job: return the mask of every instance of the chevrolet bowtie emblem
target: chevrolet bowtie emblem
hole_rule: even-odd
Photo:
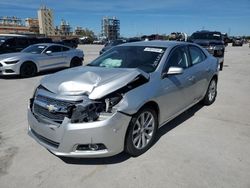
[[[53,113],[58,111],[59,110],[56,106],[49,104],[51,105],[47,105],[47,108],[49,112]]]

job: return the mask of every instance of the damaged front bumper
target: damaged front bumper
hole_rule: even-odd
[[[46,148],[56,155],[60,156],[75,157],[105,157],[114,155],[119,153],[124,150],[124,144],[126,132],[128,126],[131,119],[131,117],[119,112],[116,112],[111,116],[102,120],[92,122],[78,123],[71,123],[70,119],[66,118],[64,120],[61,124],[57,126],[53,124],[46,123],[39,121],[34,115],[30,109],[28,109],[28,117],[29,127],[28,134],[32,137],[39,143]]]

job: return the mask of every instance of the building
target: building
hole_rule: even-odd
[[[42,6],[38,11],[38,15],[39,29],[39,33],[42,34],[47,35],[45,36],[50,36],[55,35],[54,22],[53,12],[52,10],[47,8],[46,6]]]
[[[75,35],[80,36],[84,34],[85,34],[85,29],[84,29],[81,27],[76,27],[74,33]]]
[[[3,34],[26,34],[30,33],[29,28],[24,26],[22,19],[20,18],[15,17],[15,16],[12,17],[6,16],[2,17],[0,17],[0,33]]]
[[[115,17],[111,18],[107,17],[104,17],[102,20],[102,29],[101,34],[102,32],[101,36],[106,38],[108,40],[114,40],[119,38],[120,36],[120,20],[119,20]]]
[[[73,35],[73,31],[72,33],[71,28],[69,22],[66,21],[62,19],[61,22],[60,26],[56,26],[55,31],[55,35],[60,36],[69,36]]]
[[[28,27],[30,32],[37,34],[39,34],[39,22],[37,18],[27,18],[26,17],[25,22],[26,27]]]
[[[62,19],[61,22],[60,27],[61,35],[68,36],[72,34],[71,32],[71,28],[69,22],[66,22],[66,21]]]

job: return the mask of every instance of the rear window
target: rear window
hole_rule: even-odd
[[[204,32],[200,32],[198,33],[193,33],[191,37],[193,39],[200,39],[215,40],[222,40],[222,37],[220,33],[214,33],[210,32],[206,33]]]

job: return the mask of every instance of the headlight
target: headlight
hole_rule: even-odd
[[[214,46],[214,50],[220,50],[224,49],[224,46],[222,45],[217,45],[219,46]]]
[[[77,123],[90,122],[98,120],[98,119],[103,120],[106,118],[110,117],[114,112],[113,107],[114,106],[119,103],[122,98],[122,96],[118,95],[116,96],[109,97],[107,96],[106,98],[99,101],[94,101],[87,99],[85,100],[81,103],[75,105],[69,109],[69,111],[71,115],[71,123]]]
[[[16,61],[4,61],[5,64],[15,64],[19,62],[19,60],[14,60]]]

